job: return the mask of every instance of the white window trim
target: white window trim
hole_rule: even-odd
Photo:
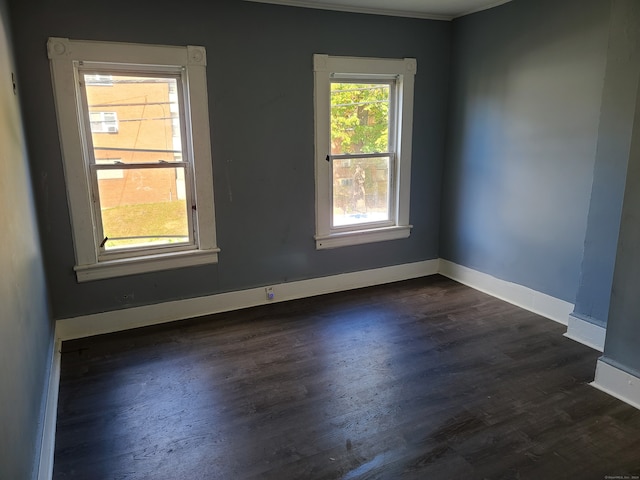
[[[324,54],[315,54],[313,57],[314,67],[315,140],[316,216],[316,249],[325,249],[404,238],[409,237],[412,226],[409,222],[412,136],[413,114],[414,79],[417,68],[417,61],[411,58],[397,59],[389,59],[331,56]],[[395,171],[391,173],[395,179],[394,197],[390,203],[395,210],[393,214],[395,225],[376,228],[363,223],[361,230],[356,228],[345,231],[337,231],[331,228],[331,188],[332,176],[331,163],[326,160],[330,152],[330,84],[332,74],[338,74],[388,77],[393,76],[397,79],[398,97],[398,114],[396,122],[396,160]]]
[[[216,239],[214,200],[206,74],[206,52],[203,46],[164,46],[107,42],[81,41],[51,37],[47,44],[52,73],[54,91],[76,259],[75,271],[79,282],[217,262],[219,250]],[[157,66],[177,66],[185,69],[189,102],[185,107],[190,117],[190,145],[192,149],[196,206],[197,239],[195,247],[188,251],[178,251],[159,254],[144,254],[136,257],[99,261],[94,238],[95,221],[92,206],[92,192],[84,154],[84,145],[82,136],[76,73],[76,65],[82,61],[133,65],[141,68]]]

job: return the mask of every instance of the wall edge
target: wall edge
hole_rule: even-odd
[[[604,352],[604,347],[606,332],[606,328],[589,322],[574,315],[570,314],[568,318],[567,331],[564,335],[565,337],[583,344],[591,348],[600,352]]]
[[[594,381],[590,385],[640,410],[640,378],[622,370],[606,362],[601,358],[597,363]]]
[[[439,273],[451,279],[487,294],[567,326],[569,314],[573,311],[574,305],[565,301],[537,291],[524,286],[496,278],[491,275],[460,265],[444,259],[440,259]]]
[[[57,409],[59,389],[61,365],[61,340],[55,334],[53,349],[51,359],[51,367],[49,373],[44,419],[38,466],[37,480],[50,480],[53,476],[53,471],[55,444],[55,440],[57,417]]]

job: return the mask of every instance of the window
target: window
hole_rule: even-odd
[[[409,222],[409,201],[414,79],[416,68],[416,59],[385,59],[338,57],[314,54],[316,153],[316,248],[323,249],[409,237],[411,226]]]
[[[102,42],[85,42],[51,37],[48,44],[74,239],[77,279],[83,281],[216,262],[218,251],[215,231],[212,174],[206,88],[206,55],[203,47],[172,47]]]

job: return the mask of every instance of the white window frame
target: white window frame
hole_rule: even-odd
[[[206,50],[200,46],[164,46],[107,42],[82,41],[51,37],[47,45],[50,62],[73,235],[76,264],[74,268],[79,282],[204,264],[217,263],[220,249],[217,247],[206,74]],[[95,232],[99,229],[93,210],[93,197],[89,162],[84,132],[82,102],[77,68],[85,62],[113,64],[118,68],[128,68],[132,71],[154,71],[163,67],[178,68],[183,72],[186,143],[185,159],[192,167],[194,226],[194,245],[163,249],[160,253],[153,249],[143,250],[137,255],[124,258],[106,258],[100,255]]]
[[[316,53],[313,57],[314,76],[315,134],[316,226],[316,249],[325,249],[383,241],[405,238],[409,237],[412,226],[409,221],[412,135],[414,87],[414,79],[418,64],[414,58],[394,59],[333,56]],[[397,98],[395,116],[395,121],[389,126],[395,130],[389,136],[396,139],[393,152],[395,159],[394,165],[390,173],[392,185],[390,191],[390,220],[383,225],[367,224],[353,225],[348,228],[332,226],[331,198],[332,194],[332,172],[330,114],[330,85],[333,78],[368,81],[394,79]]]

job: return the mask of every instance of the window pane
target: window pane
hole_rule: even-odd
[[[139,163],[183,161],[182,150],[179,97],[177,77],[171,76],[99,75],[86,73],[84,77],[95,158],[107,159],[116,158],[125,163]],[[97,83],[95,78],[109,78],[111,83],[107,86]]]
[[[389,151],[389,112],[390,84],[368,84],[331,82],[331,148],[332,154],[353,153],[372,153]]]
[[[389,194],[389,176],[390,164],[389,157],[378,157],[380,158],[352,159],[334,159],[332,163],[333,167],[333,175],[332,222],[334,227],[374,222],[386,221],[390,219]]]
[[[105,250],[135,247],[173,244],[189,242],[189,233],[188,210],[185,192],[185,167],[113,169],[96,166],[101,210],[102,222],[104,236],[109,238],[104,245]]]

